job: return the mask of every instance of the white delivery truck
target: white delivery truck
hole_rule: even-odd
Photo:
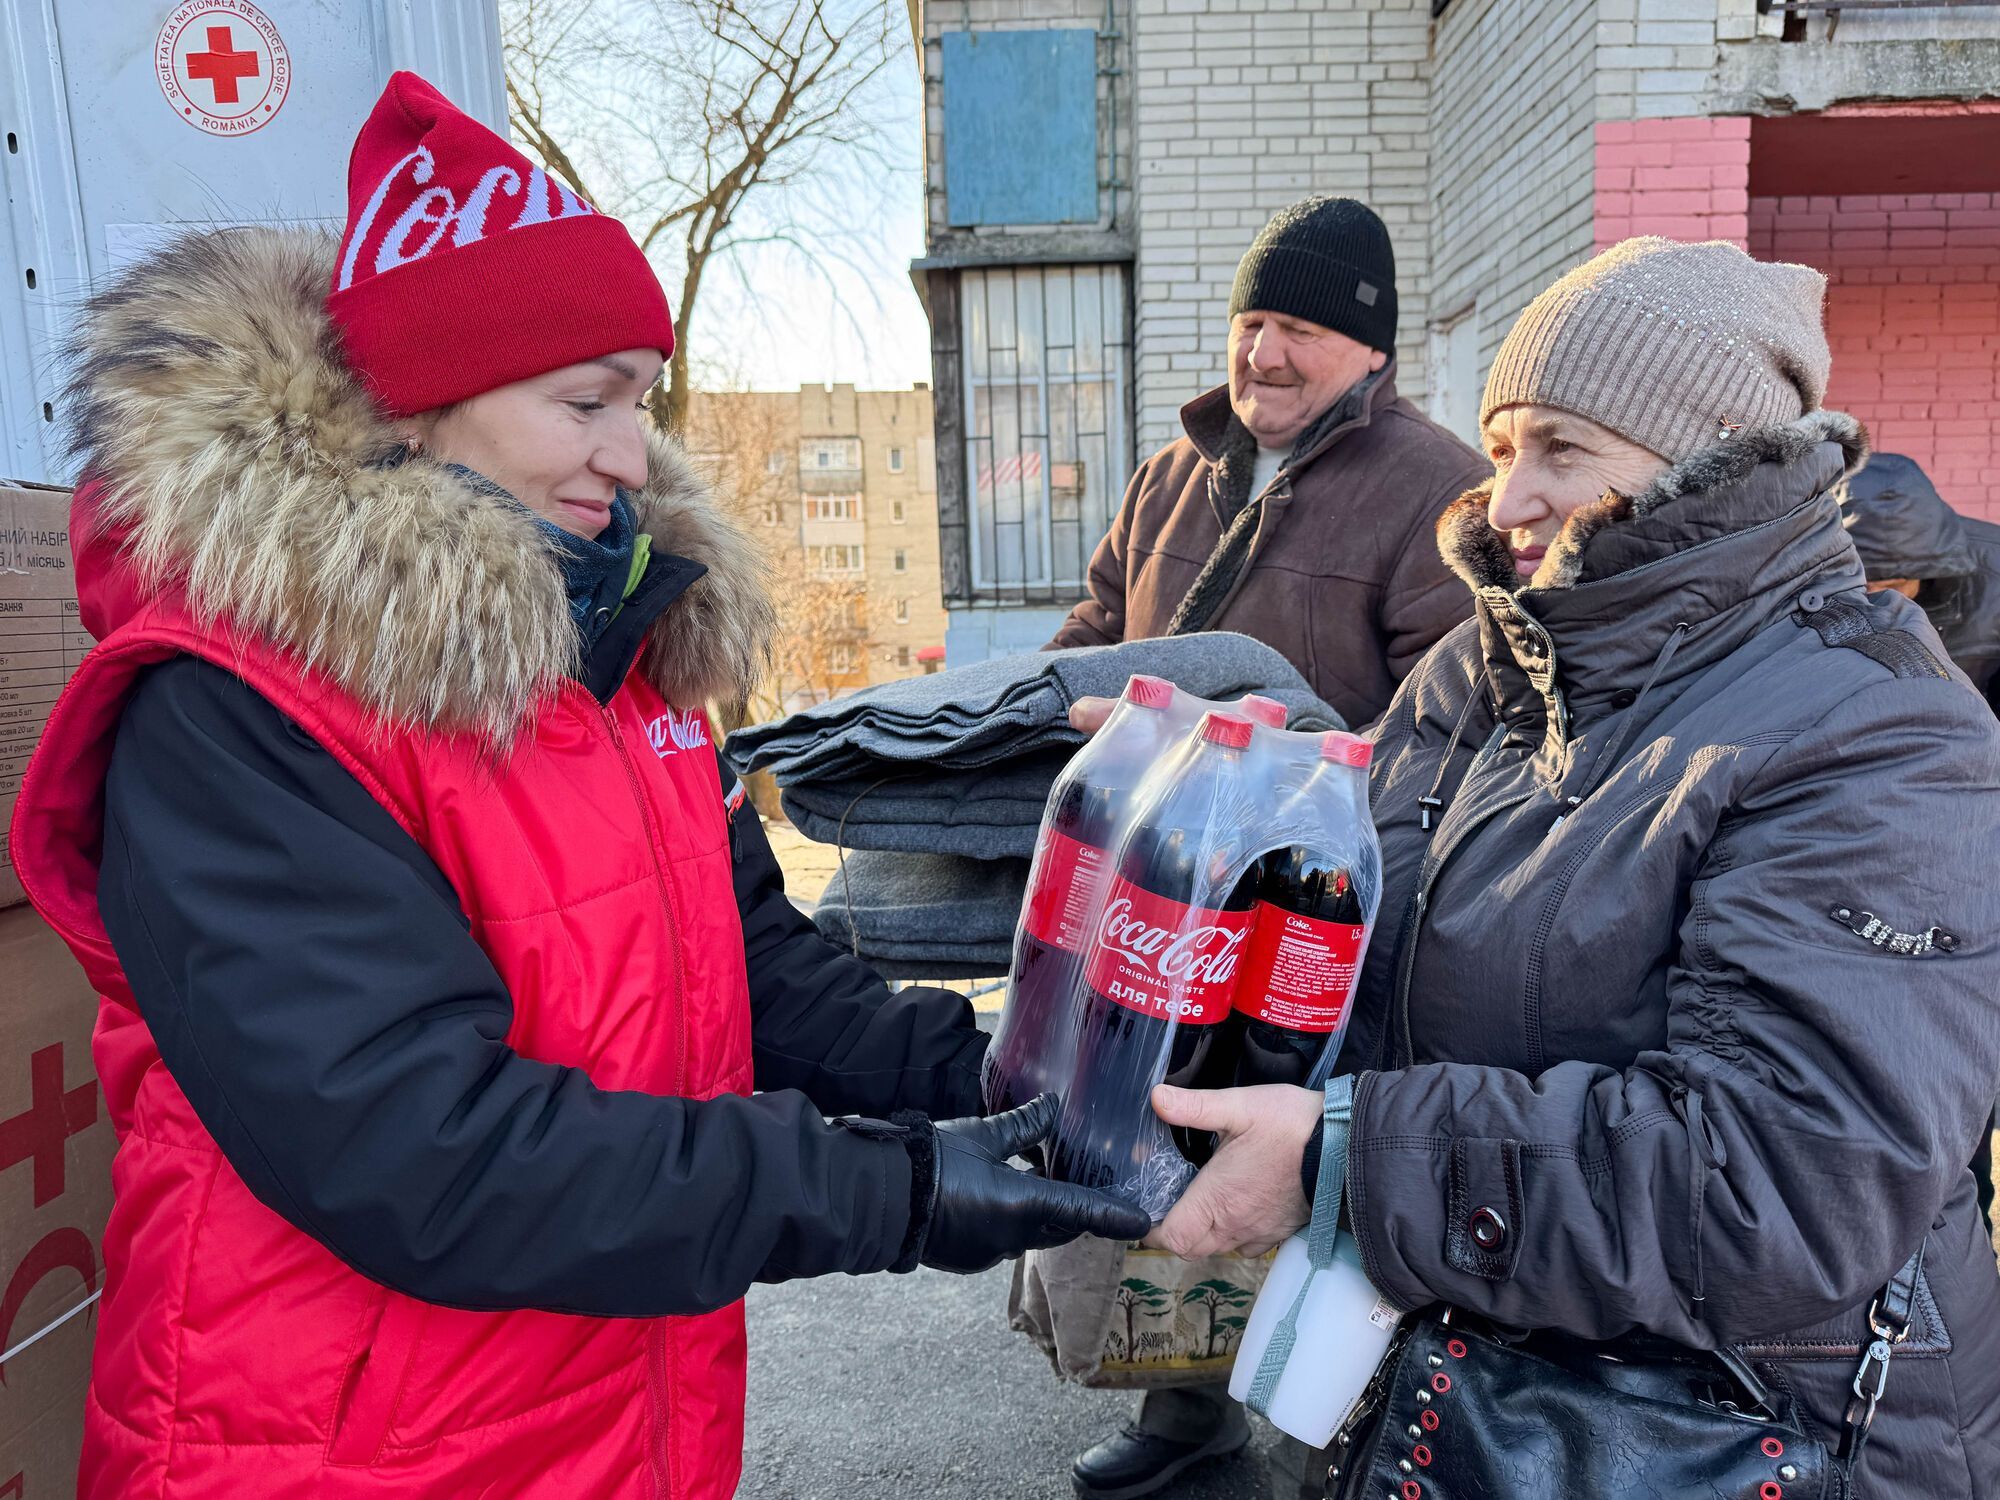
[[[7,199],[7,233],[0,240],[0,477],[66,484],[59,429],[60,353],[69,316],[87,294],[148,245],[184,226],[344,221],[347,146],[391,72],[407,67],[430,79],[467,111],[504,133],[506,109],[496,0],[0,0],[0,177]]]

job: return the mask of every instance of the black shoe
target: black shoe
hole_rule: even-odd
[[[1244,1448],[1250,1436],[1248,1425],[1239,1409],[1228,1414],[1217,1432],[1206,1440],[1181,1440],[1130,1425],[1079,1455],[1072,1466],[1072,1480],[1076,1493],[1087,1500],[1130,1500],[1159,1491],[1184,1470],[1205,1459],[1235,1454]]]

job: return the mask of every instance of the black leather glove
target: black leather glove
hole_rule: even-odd
[[[1028,1104],[998,1115],[938,1122],[934,1127],[930,1211],[918,1261],[933,1268],[963,1274],[980,1272],[1030,1249],[1050,1248],[1089,1234],[1120,1240],[1141,1239],[1152,1227],[1149,1214],[1129,1201],[1103,1191],[1060,1182],[1008,1165],[1008,1159],[1045,1140],[1053,1130],[1058,1110],[1057,1097],[1047,1093]]]

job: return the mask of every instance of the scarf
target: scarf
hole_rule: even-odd
[[[1282,481],[1288,487],[1297,456],[1314,450],[1333,429],[1362,415],[1370,395],[1383,376],[1378,370],[1363,377],[1301,434],[1269,487],[1256,495],[1248,494],[1257,450],[1255,439],[1232,413],[1218,462],[1210,474],[1225,521],[1223,533],[1170,620],[1165,634],[1175,636],[1203,632],[1235,590],[1250,562],[1253,543],[1262,522],[1267,494]]]
[[[651,536],[638,531],[635,516],[623,490],[612,501],[609,524],[597,538],[583,538],[530,511],[560,569],[571,618],[580,635],[583,656],[586,660],[644,574],[649,559]],[[464,465],[448,464],[447,468],[481,493],[529,510],[507,490]]]

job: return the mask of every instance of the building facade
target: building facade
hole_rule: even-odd
[[[1633,233],[1733,240],[1759,256],[1801,260],[1827,271],[1835,373],[1829,401],[1863,417],[1880,447],[1917,457],[1961,511],[2000,517],[2000,5],[1842,6],[1831,0],[919,0],[911,8],[924,65],[927,253],[912,268],[932,321],[942,578],[952,662],[1041,645],[1079,594],[1087,561],[1137,460],[1177,436],[1180,405],[1223,380],[1228,295],[1240,253],[1274,209],[1314,191],[1366,200],[1389,224],[1399,264],[1398,386],[1470,440],[1487,366],[1514,318],[1539,289],[1601,246]]]
[[[689,412],[688,445],[692,456],[721,480],[747,530],[764,544],[777,578],[784,636],[773,697],[787,707],[848,690],[938,669],[947,628],[941,593],[931,391],[923,386],[901,391],[861,391],[849,383],[778,392],[696,393]]]

